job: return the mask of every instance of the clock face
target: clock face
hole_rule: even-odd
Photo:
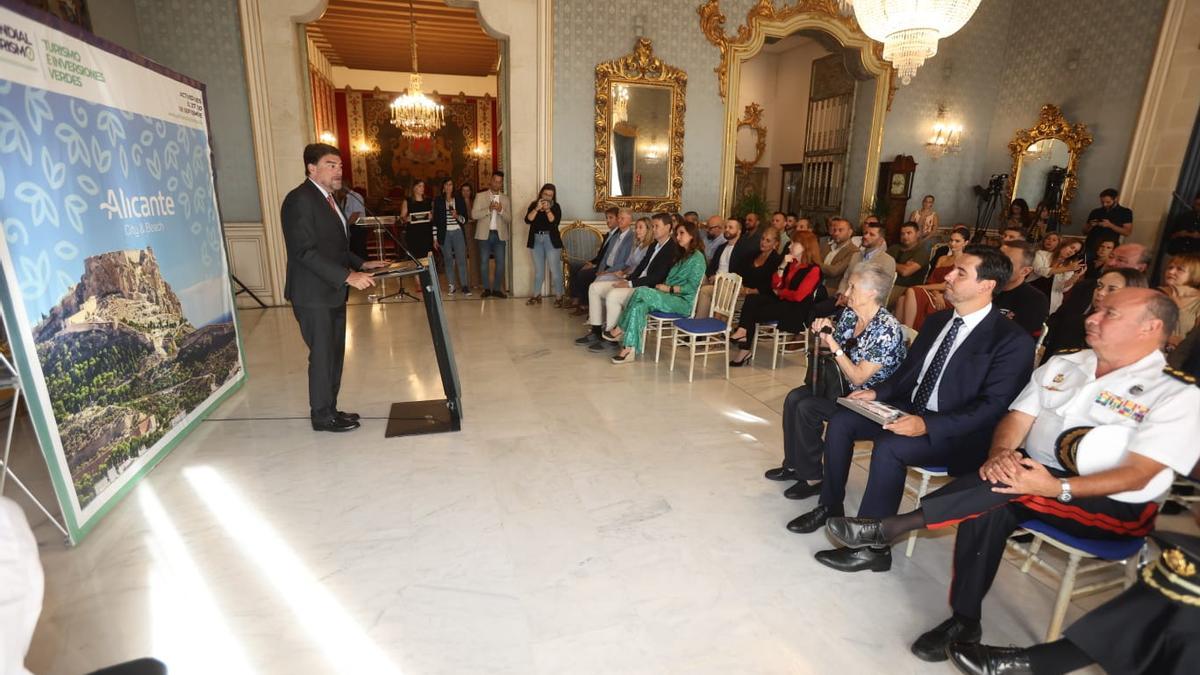
[[[905,174],[896,174],[892,176],[890,191],[892,195],[904,195],[906,191],[907,178]]]

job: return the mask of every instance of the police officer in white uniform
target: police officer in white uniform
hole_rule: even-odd
[[[1167,368],[1161,350],[1179,319],[1175,304],[1158,290],[1129,288],[1109,294],[1085,321],[1089,350],[1053,358],[1035,372],[995,431],[989,457],[976,476],[963,476],[923,499],[919,510],[879,521],[836,517],[826,524],[829,534],[849,547],[881,546],[914,529],[958,524],[950,598],[954,616],[921,636],[911,648],[923,660],[942,661],[948,643],[979,641],[981,605],[1002,559],[1007,539],[1024,520],[1038,519],[1070,535],[1092,539],[1143,537],[1152,530],[1158,507],[1154,500],[1170,486],[1171,471],[1188,474],[1200,458],[1200,391],[1192,377]],[[1100,432],[1090,439],[1085,436],[1093,426]]]

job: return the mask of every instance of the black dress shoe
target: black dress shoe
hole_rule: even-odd
[[[361,418],[358,413],[350,412],[338,411],[334,414],[337,416],[354,422],[358,422]]]
[[[810,484],[806,481],[802,480],[785,490],[783,494],[786,498],[797,500],[806,499],[812,496],[819,494],[821,490],[821,483]]]
[[[507,295],[502,291],[492,291],[491,296],[498,299],[506,299]]]
[[[779,481],[788,481],[797,480],[795,477],[795,472],[793,469],[783,466],[768,470],[764,473],[764,477],[770,480]]]
[[[589,332],[588,334],[575,340],[575,344],[582,346],[587,346],[601,342],[600,337],[594,333]]]
[[[487,289],[483,289],[480,295],[482,299],[483,298],[487,298],[490,297],[494,294],[491,290]]]
[[[977,622],[967,623],[956,617],[952,617],[931,630],[921,635],[911,646],[912,653],[922,660],[930,662],[940,662],[948,659],[947,647],[954,642],[978,643],[982,635],[981,625]]]
[[[336,416],[326,420],[312,420],[312,427],[314,431],[343,432],[351,431],[360,427],[360,422]]]
[[[890,544],[883,536],[881,521],[873,519],[837,517],[829,519],[826,524],[827,533],[838,542],[847,547],[854,548],[861,548],[869,546],[884,547]]]
[[[882,548],[863,548],[859,549],[843,548],[821,551],[815,554],[817,561],[830,568],[844,572],[855,572],[867,570],[875,572],[884,572],[890,570],[892,559],[890,546]]]
[[[996,647],[967,642],[954,642],[947,646],[946,652],[953,665],[962,673],[969,675],[1032,675],[1033,671],[1027,648]]]
[[[816,508],[794,519],[787,524],[787,530],[797,533],[810,533],[820,529],[830,517],[844,516],[844,509],[842,505],[834,506],[818,505]]]

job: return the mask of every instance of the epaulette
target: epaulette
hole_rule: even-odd
[[[1051,355],[1054,356],[1071,354],[1079,352],[1083,350],[1083,348],[1065,348],[1054,351]]]
[[[1168,366],[1163,369],[1164,373],[1173,378],[1179,380],[1188,384],[1200,386],[1200,383],[1194,375],[1188,373]]]

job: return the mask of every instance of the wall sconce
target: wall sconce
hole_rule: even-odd
[[[640,146],[640,153],[644,161],[654,163],[662,161],[665,157],[667,149],[665,143],[656,142],[653,142]]]
[[[927,153],[935,160],[949,154],[958,153],[961,149],[961,140],[963,129],[961,124],[951,122],[946,119],[947,107],[939,104],[937,118],[933,127],[933,133],[925,145]]]
[[[378,148],[364,139],[360,139],[355,143],[354,150],[361,154],[371,154],[378,151]]]
[[[319,136],[319,140],[324,143],[331,144],[336,144],[337,140],[336,136],[332,133],[328,131],[322,131]]]
[[[477,160],[481,160],[488,156],[489,153],[487,144],[482,143],[478,143],[470,149],[470,155]]]

